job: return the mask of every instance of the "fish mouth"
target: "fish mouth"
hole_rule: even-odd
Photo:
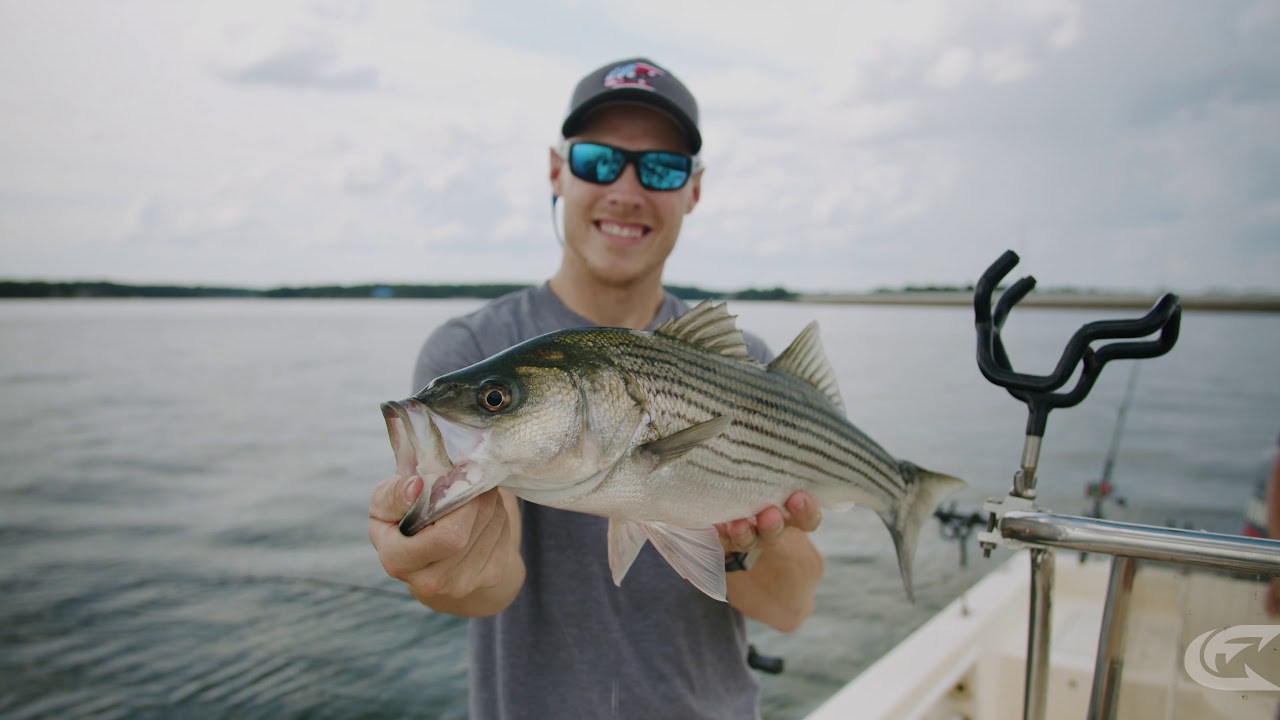
[[[381,408],[396,461],[396,474],[403,477],[418,475],[424,482],[423,491],[398,525],[404,536],[412,536],[471,499],[496,486],[497,482],[485,482],[481,468],[473,460],[487,438],[488,432],[449,420],[429,411],[425,405],[415,399],[383,402]]]

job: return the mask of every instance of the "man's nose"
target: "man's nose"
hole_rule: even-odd
[[[609,191],[607,199],[610,204],[629,207],[634,206],[638,207],[643,202],[643,194],[647,192],[639,182],[638,172],[635,167],[634,163],[628,162],[624,167],[618,179],[609,185]]]

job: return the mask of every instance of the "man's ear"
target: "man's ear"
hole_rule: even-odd
[[[549,179],[551,186],[553,196],[558,197],[563,196],[562,183],[563,183],[562,176],[564,165],[564,161],[554,147],[549,149]]]
[[[690,180],[690,189],[689,200],[686,207],[685,212],[687,214],[691,213],[700,200],[701,182],[704,170],[700,168]]]

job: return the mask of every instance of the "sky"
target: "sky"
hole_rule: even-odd
[[[554,272],[561,252],[552,230],[546,162],[577,79],[603,64],[641,54],[674,72],[699,98],[705,144],[703,193],[667,266],[666,281],[718,289],[783,286],[800,291],[854,291],[908,285],[972,283],[1004,249],[1015,249],[1042,285],[1137,290],[1280,292],[1280,3],[1272,1],[923,0],[736,2],[574,0],[489,2],[375,2],[351,0],[37,2],[0,0],[0,278],[271,286],[301,284],[539,282]]]

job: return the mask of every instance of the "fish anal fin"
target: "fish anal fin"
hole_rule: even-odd
[[[647,522],[640,525],[645,535],[676,572],[709,596],[720,601],[725,601],[727,592],[724,565],[724,551],[715,527],[687,528],[656,522]]]
[[[646,542],[646,536],[643,529],[638,523],[617,518],[610,518],[608,529],[608,549],[609,563],[614,583],[619,586]]]
[[[640,446],[639,451],[648,454],[652,459],[654,469],[678,459],[692,450],[718,437],[732,424],[732,418],[728,415],[721,415],[691,426],[670,435]]]
[[[844,412],[845,408],[839,389],[835,373],[822,347],[817,321],[808,324],[788,347],[768,365],[769,369],[791,375],[815,387],[834,405]]]
[[[716,354],[756,362],[749,352],[745,339],[735,323],[735,316],[729,314],[725,303],[713,304],[711,300],[706,300],[678,317],[668,320],[657,327],[654,333],[686,342]]]

